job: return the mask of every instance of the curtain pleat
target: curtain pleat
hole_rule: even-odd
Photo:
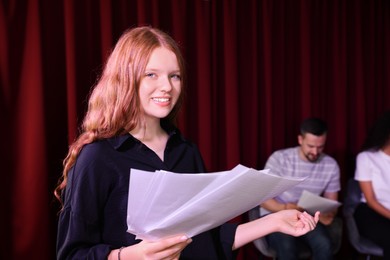
[[[74,26],[75,28],[74,9],[74,1],[64,1],[65,39],[65,46],[66,68],[66,85],[67,99],[67,109],[68,117],[67,115],[68,129],[68,141],[70,145],[75,138],[76,138],[78,126],[77,123],[77,110],[78,104],[76,104],[77,100],[76,86],[77,76],[75,70],[77,67],[76,62],[75,37]]]
[[[50,255],[47,249],[47,241],[49,241],[49,220],[46,188],[47,190],[48,183],[47,175],[46,146],[44,114],[44,99],[42,65],[42,50],[39,5],[38,1],[29,1],[26,7],[26,28],[21,54],[19,77],[17,81],[17,93],[14,107],[12,111],[15,118],[15,125],[11,126],[15,132],[14,144],[16,148],[15,171],[13,178],[12,189],[9,195],[11,202],[11,210],[7,211],[12,215],[12,234],[11,238],[12,244],[11,250],[15,253],[13,257],[17,259],[28,258],[32,255],[39,255],[44,259],[48,259]]]

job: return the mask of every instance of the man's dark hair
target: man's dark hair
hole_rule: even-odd
[[[323,134],[327,133],[328,130],[326,122],[319,118],[311,117],[313,118],[308,118],[303,121],[300,126],[300,131],[301,135],[308,133],[318,136],[322,136]]]

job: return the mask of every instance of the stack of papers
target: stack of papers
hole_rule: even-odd
[[[184,234],[191,237],[218,226],[242,214],[266,200],[272,198],[304,180],[303,178],[287,178],[273,175],[266,170],[259,171],[242,165],[237,165],[233,170],[220,172],[191,174],[162,171],[148,172],[131,168],[130,175],[127,220],[128,232],[136,235],[137,239],[143,239],[152,241],[173,235]]]

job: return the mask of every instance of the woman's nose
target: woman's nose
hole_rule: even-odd
[[[163,77],[161,80],[160,86],[160,90],[164,92],[168,92],[171,91],[172,87],[172,83],[170,78],[168,77]]]

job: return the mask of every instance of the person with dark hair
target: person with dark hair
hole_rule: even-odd
[[[314,134],[312,135],[318,136],[322,136],[327,133],[328,129],[326,122],[318,118],[307,118],[302,122],[300,126],[300,130],[301,136],[303,136],[307,133]]]
[[[295,210],[287,210],[273,214],[268,217],[241,224],[227,223],[190,238],[184,233],[154,241],[138,240],[135,235],[127,232],[127,220],[128,204],[130,169],[137,169],[147,171],[163,170],[180,173],[200,173],[205,172],[203,161],[197,146],[186,139],[175,126],[175,119],[182,103],[186,77],[183,58],[175,41],[167,34],[158,29],[146,26],[128,30],[121,36],[108,59],[101,77],[94,88],[89,99],[87,112],[84,118],[80,135],[70,147],[68,154],[64,161],[64,170],[55,194],[62,204],[58,224],[57,247],[57,259],[167,259],[233,259],[235,250],[252,241],[271,232],[279,231],[295,236],[302,235],[315,228],[319,218],[319,211],[314,216]]]
[[[363,145],[362,151],[357,156],[356,161],[355,178],[359,183],[362,193],[361,202],[356,209],[354,216],[360,234],[365,237],[371,240],[383,249],[384,259],[390,259],[390,241],[387,236],[390,232],[390,111],[386,111],[383,115],[379,117],[370,130]]]
[[[265,169],[270,169],[271,173],[285,177],[302,177],[306,178],[303,182],[286,191],[274,198],[268,200],[260,205],[260,215],[265,216],[274,212],[279,212],[286,209],[295,209],[303,211],[297,204],[303,191],[307,191],[326,198],[337,201],[340,188],[340,171],[337,162],[331,157],[323,152],[326,142],[328,129],[326,122],[318,118],[308,118],[303,121],[300,126],[300,132],[298,139],[299,146],[284,149],[273,152],[266,162]],[[333,259],[334,246],[335,242],[338,238],[333,238],[329,229],[330,224],[331,225],[340,230],[335,233],[341,234],[340,219],[335,223],[334,219],[338,210],[326,213],[322,213],[317,228],[301,237],[295,237],[278,232],[269,234],[266,238],[270,246],[276,253],[277,259],[298,259],[299,249],[298,243],[302,242],[308,245],[311,250],[313,258],[317,260],[324,259]]]

